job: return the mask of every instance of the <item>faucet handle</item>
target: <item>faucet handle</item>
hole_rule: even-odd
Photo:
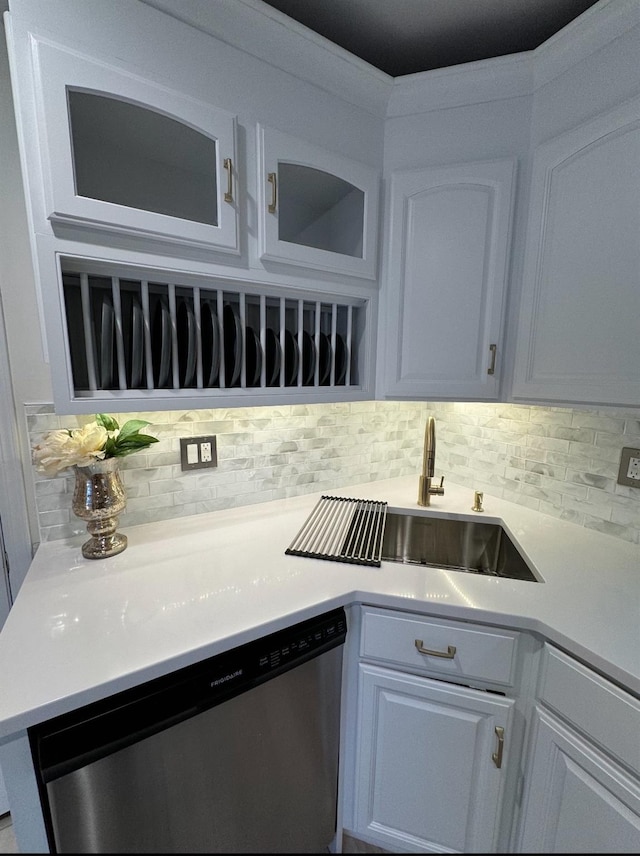
[[[444,495],[444,489],[443,485],[444,481],[444,475],[442,475],[440,481],[440,485],[435,487],[429,487],[429,493],[433,495]]]

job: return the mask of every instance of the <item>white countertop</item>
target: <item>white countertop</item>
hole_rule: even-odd
[[[123,529],[130,542],[124,553],[106,560],[85,560],[80,549],[85,537],[41,545],[0,636],[0,737],[5,737],[41,721],[190,664],[336,606],[359,602],[487,623],[536,632],[586,662],[632,692],[640,695],[640,547],[484,494],[484,513],[472,513],[473,490],[449,483],[427,510],[415,504],[418,478],[413,476],[352,486],[323,493],[380,500],[393,507],[502,523],[544,580],[542,584],[385,562],[378,568],[284,555],[285,551],[320,497],[321,493]]]

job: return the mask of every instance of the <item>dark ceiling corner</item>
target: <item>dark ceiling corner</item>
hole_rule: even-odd
[[[596,0],[263,0],[269,5],[393,77],[506,55],[534,49],[595,4]]]

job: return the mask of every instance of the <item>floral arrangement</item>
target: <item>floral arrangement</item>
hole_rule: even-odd
[[[33,447],[33,462],[37,470],[51,476],[74,466],[87,466],[108,458],[122,457],[141,450],[158,441],[155,437],[139,432],[142,427],[151,424],[144,420],[133,419],[126,422],[121,428],[114,418],[106,414],[97,414],[94,421],[78,429],[57,430],[48,433],[41,442]]]

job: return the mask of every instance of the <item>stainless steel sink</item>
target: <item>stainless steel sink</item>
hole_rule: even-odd
[[[498,524],[460,519],[451,519],[424,515],[387,512],[381,559],[389,561],[438,567],[453,570],[535,582],[540,582],[503,527]]]

